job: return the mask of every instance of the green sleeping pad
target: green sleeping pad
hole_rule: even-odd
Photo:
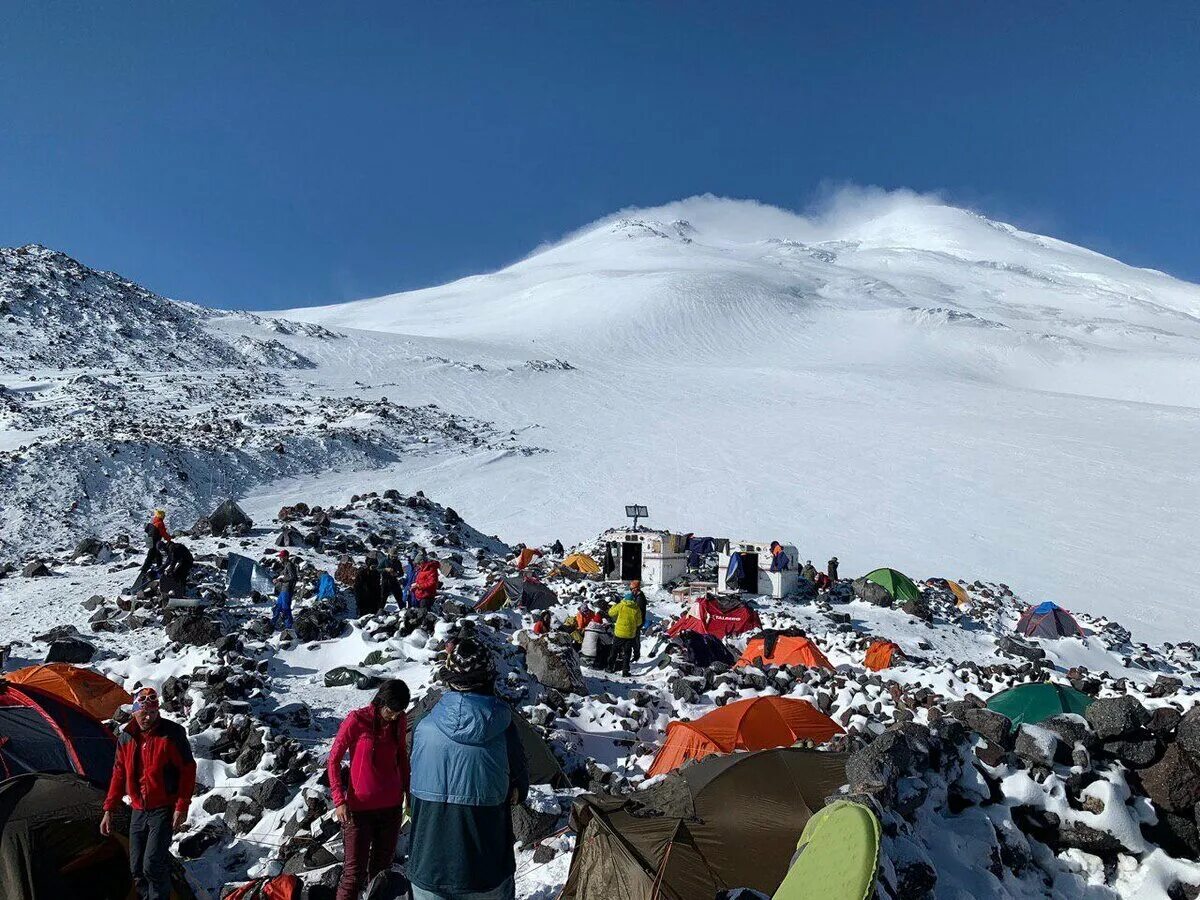
[[[872,895],[878,863],[880,840],[880,823],[872,811],[863,805],[847,801],[837,801],[815,813],[805,827],[797,846],[797,856],[772,900],[865,900]]]

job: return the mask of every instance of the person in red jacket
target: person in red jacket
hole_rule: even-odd
[[[336,815],[343,828],[344,865],[336,896],[337,900],[357,900],[360,891],[379,873],[391,869],[402,824],[403,804],[409,789],[409,766],[406,744],[406,711],[410,700],[409,689],[403,680],[391,679],[381,685],[370,705],[350,712],[340,726],[327,760],[327,772]],[[348,771],[343,771],[342,762],[347,753],[351,756]]]
[[[426,562],[419,565],[412,589],[412,593],[419,603],[420,608],[427,611],[431,609],[440,584],[440,567],[435,555],[430,553]]]
[[[146,900],[168,900],[171,893],[169,850],[172,834],[183,827],[196,781],[196,765],[189,746],[185,729],[177,723],[162,718],[159,711],[159,696],[154,688],[145,686],[134,692],[133,718],[119,734],[115,761],[100,826],[101,833],[106,836],[112,831],[112,813],[127,795],[133,808],[129,832],[130,867],[139,898]]]

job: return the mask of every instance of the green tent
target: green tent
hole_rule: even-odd
[[[873,894],[879,857],[881,827],[878,819],[868,807],[848,801],[836,801],[814,814],[805,827],[797,846],[797,853],[783,882],[773,896],[773,900],[865,900]]]
[[[865,575],[866,580],[878,584],[886,590],[896,603],[902,603],[919,598],[920,592],[914,582],[901,572],[890,568],[879,568]]]
[[[1011,720],[1014,729],[1021,724],[1037,724],[1055,715],[1070,713],[1082,715],[1094,700],[1090,696],[1072,688],[1052,683],[1033,683],[1016,686],[992,696],[987,702],[987,707],[1006,716]]]

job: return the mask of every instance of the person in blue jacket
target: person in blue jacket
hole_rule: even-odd
[[[439,677],[449,689],[415,729],[411,757],[411,803],[410,852],[407,869],[415,900],[515,900],[515,858],[510,806],[524,802],[530,785],[527,764],[509,706],[494,694],[495,673],[489,649],[472,637],[460,637],[454,644]]]

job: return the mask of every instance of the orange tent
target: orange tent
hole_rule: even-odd
[[[543,556],[540,549],[526,547],[521,551],[516,561],[516,567],[519,571],[523,569],[537,557]]]
[[[949,579],[945,579],[946,586],[956,598],[956,605],[961,606],[970,602],[969,597],[964,588],[955,582]]]
[[[755,665],[761,656],[763,665],[819,667],[833,670],[833,666],[818,647],[806,637],[798,635],[779,635],[769,657],[766,652],[766,638],[759,636],[751,639],[735,666]]]
[[[741,750],[750,751],[790,746],[801,740],[823,743],[844,729],[805,700],[775,696],[752,697],[729,704],[691,722],[673,722],[669,724],[663,745],[654,758],[648,777],[671,772],[689,760],[700,759],[716,753],[729,753]]]
[[[880,639],[873,642],[867,650],[864,662],[865,667],[873,671],[878,671],[890,667],[903,659],[903,653],[897,644],[888,640]]]
[[[31,666],[8,674],[4,677],[10,682],[35,687],[79,706],[99,720],[110,719],[120,706],[131,703],[133,698],[119,685],[94,671],[62,663],[47,663]]]

